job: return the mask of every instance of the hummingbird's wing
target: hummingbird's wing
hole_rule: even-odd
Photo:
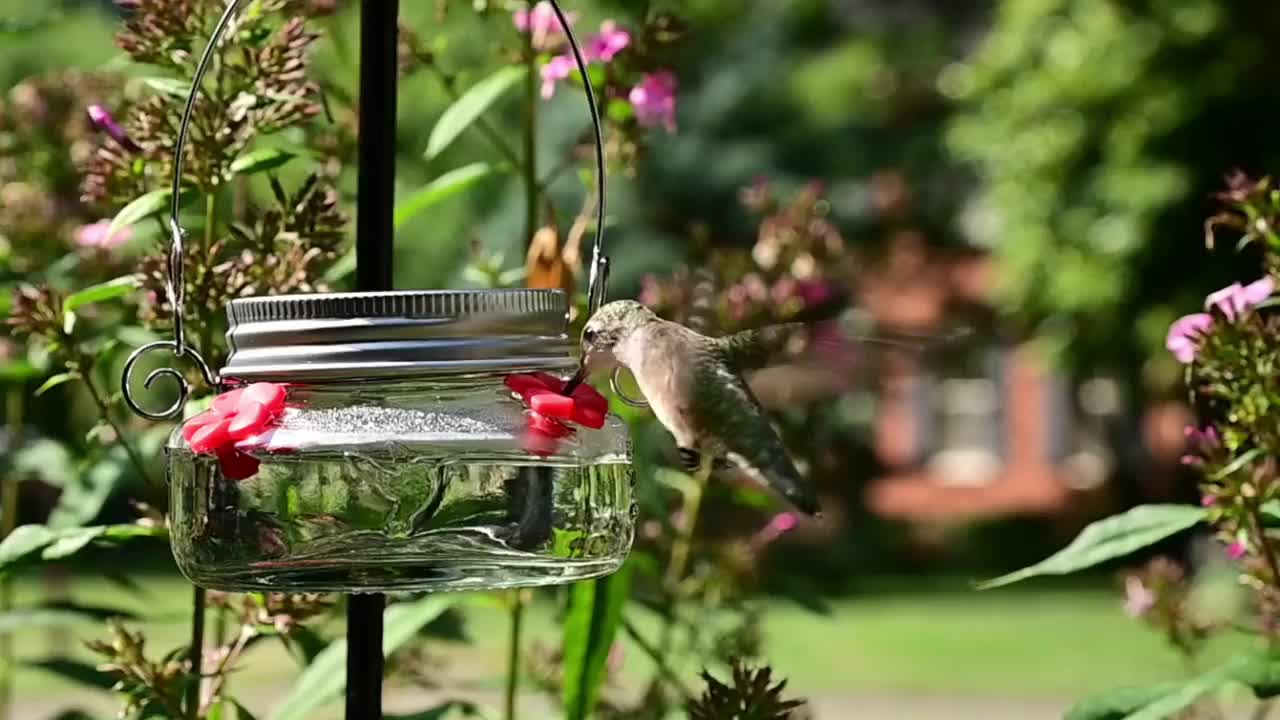
[[[718,350],[729,365],[740,373],[760,369],[775,362],[784,355],[788,346],[802,337],[807,327],[803,322],[770,325],[714,339]]]
[[[706,449],[720,456],[756,481],[772,487],[803,512],[814,514],[819,510],[816,496],[799,473],[770,422],[769,417],[740,375],[724,362],[699,363],[689,408],[690,420],[697,429]]]

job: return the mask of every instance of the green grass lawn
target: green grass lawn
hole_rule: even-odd
[[[886,591],[838,600],[827,617],[781,601],[771,606],[766,618],[766,650],[773,665],[797,693],[812,695],[929,693],[952,696],[990,696],[1067,698],[1119,685],[1167,679],[1185,670],[1156,634],[1124,616],[1113,593],[1105,589],[1073,587],[1026,588],[979,594],[958,580],[909,591]],[[187,631],[184,612],[191,591],[179,577],[164,575],[146,578],[140,595],[95,578],[78,579],[72,587],[76,601],[130,609],[141,616],[156,655],[184,642]],[[436,653],[450,662],[450,677],[472,688],[497,688],[508,622],[498,610],[477,603],[467,605],[467,628],[475,643],[468,646],[442,645]],[[299,669],[278,644],[268,643],[255,650],[249,665],[234,682],[248,695],[278,697]],[[20,667],[17,682],[18,700],[69,693],[69,684],[40,669]],[[51,639],[46,630],[17,633],[18,657],[29,662],[49,656]],[[530,614],[528,639],[552,643],[558,630],[548,606],[538,606]],[[649,670],[649,662],[637,648],[627,648],[628,675],[636,677]],[[18,603],[36,602],[42,593],[39,583],[28,580],[18,584]],[[78,637],[101,636],[102,629],[91,624],[72,631]],[[74,656],[87,661],[93,657],[69,640]],[[643,615],[636,616],[642,628],[653,626]]]

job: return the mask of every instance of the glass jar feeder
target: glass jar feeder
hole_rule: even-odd
[[[529,409],[515,388],[577,368],[567,339],[567,300],[563,292],[518,290],[325,295],[236,300],[229,306],[231,354],[221,376],[229,389],[207,413],[188,420],[173,433],[167,446],[173,552],[183,573],[199,586],[232,591],[276,590],[319,591],[458,590],[556,584],[600,576],[618,569],[630,549],[635,519],[629,440],[624,423],[601,412],[599,429],[546,417]],[[240,437],[206,442],[200,431],[225,418]]]
[[[399,590],[475,590],[565,583],[604,575],[620,567],[631,547],[635,521],[629,439],[623,422],[608,415],[606,401],[586,385],[565,396],[563,376],[579,367],[570,350],[567,295],[555,290],[376,292],[239,299],[228,305],[230,358],[217,374],[185,340],[183,254],[186,232],[179,220],[185,145],[195,101],[219,41],[247,0],[230,0],[196,69],[176,143],[169,220],[171,245],[166,287],[173,313],[174,337],[138,348],[123,368],[123,399],[137,413],[152,420],[173,419],[184,410],[190,389],[183,375],[170,367],[153,371],[144,385],[166,376],[178,383],[179,399],[163,412],[149,412],[134,399],[131,377],[140,358],[159,349],[195,366],[217,394],[210,409],[181,423],[166,444],[172,550],[183,573],[197,586],[226,591],[330,591],[360,593]],[[599,307],[607,293],[608,261],[603,252],[606,186],[602,123],[582,50],[570,33],[570,45],[585,86],[596,142],[597,223],[587,313]]]

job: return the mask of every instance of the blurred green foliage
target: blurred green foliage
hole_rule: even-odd
[[[991,30],[971,59],[947,67],[938,77],[940,88],[958,101],[961,110],[947,133],[950,148],[976,168],[981,188],[957,222],[974,242],[992,248],[1001,260],[1000,285],[1003,306],[1077,363],[1132,364],[1160,344],[1173,313],[1167,304],[1189,307],[1228,275],[1221,259],[1210,262],[1197,229],[1212,209],[1209,196],[1229,169],[1274,167],[1277,157],[1274,133],[1280,107],[1271,85],[1272,65],[1268,50],[1280,39],[1280,7],[1273,2],[1196,0],[1007,0],[999,5]]]

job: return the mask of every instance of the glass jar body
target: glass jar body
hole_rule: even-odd
[[[530,415],[498,377],[368,383],[329,383],[288,388],[287,410],[266,433],[235,448],[254,466],[231,468],[220,455],[193,453],[179,428],[168,445],[172,547],[180,569],[194,584],[229,591],[323,591],[468,590],[558,584],[604,575],[620,567],[630,549],[636,519],[629,442],[624,423],[611,416],[599,431],[577,426],[571,435],[529,449]]]

